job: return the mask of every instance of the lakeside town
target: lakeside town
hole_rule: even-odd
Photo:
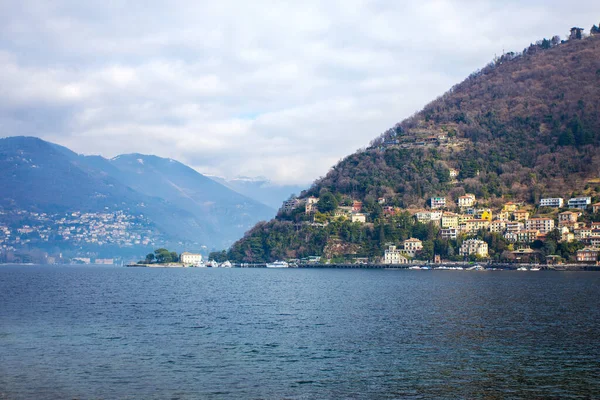
[[[416,222],[433,225],[439,228],[439,239],[460,241],[457,257],[472,261],[490,261],[489,244],[483,239],[489,232],[500,236],[509,244],[507,249],[513,257],[513,262],[526,262],[556,264],[573,261],[579,263],[599,265],[600,245],[600,202],[592,203],[592,196],[580,196],[567,199],[556,197],[541,198],[536,205],[509,201],[496,208],[488,207],[473,194],[465,194],[453,200],[446,197],[430,197],[427,209],[404,209],[386,204],[387,199],[383,197],[376,200],[383,214],[376,217],[390,220],[403,213],[411,216]],[[305,221],[301,223],[323,228],[332,222],[341,220],[359,224],[369,224],[373,217],[364,210],[362,201],[345,199],[346,204],[319,210],[320,199],[314,196],[304,199],[292,198],[282,204],[279,215],[284,216],[294,213],[303,213]],[[384,264],[395,265],[408,264],[418,261],[444,262],[443,255],[437,254],[424,256],[423,241],[412,237],[398,243],[388,243],[380,260],[354,259],[356,263],[380,262]],[[570,243],[576,247],[573,260],[565,260],[555,254],[547,254],[543,257],[533,246],[546,243],[549,238],[559,243]],[[450,171],[456,176],[456,171]]]
[[[112,264],[111,248],[132,248],[136,246],[154,247],[161,239],[146,219],[142,216],[131,215],[123,211],[107,212],[87,212],[49,213],[15,210],[13,211],[0,211],[0,254],[2,262],[25,262],[32,261],[52,264],[67,262],[79,264],[88,264],[93,262],[99,264]],[[96,250],[106,248],[107,257],[90,257],[85,254],[91,249]],[[62,247],[73,248],[73,256],[67,258]],[[34,248],[24,257],[14,253]],[[38,253],[43,251],[43,261]]]

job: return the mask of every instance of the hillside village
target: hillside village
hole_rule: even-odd
[[[3,221],[0,225],[0,254],[5,262],[12,260],[12,253],[32,248],[43,249],[52,253],[64,252],[69,248],[74,249],[78,256],[72,259],[83,264],[90,263],[90,257],[84,255],[93,249],[96,253],[103,248],[107,248],[107,254],[114,254],[116,248],[132,248],[136,246],[152,247],[162,239],[143,216],[134,216],[122,211],[108,212],[74,212],[58,214],[20,210],[11,211],[0,211],[0,216]],[[63,249],[54,251],[59,243]],[[51,257],[50,264],[55,257]]]
[[[559,243],[567,243],[575,245],[574,260],[562,260],[589,263],[598,263],[600,252],[600,202],[592,203],[592,196],[584,196],[569,198],[542,198],[537,205],[509,201],[497,209],[491,208],[471,194],[466,194],[455,199],[444,197],[433,197],[429,199],[429,207],[425,209],[403,209],[399,207],[386,205],[386,198],[377,199],[377,210],[372,213],[365,212],[362,201],[342,199],[342,205],[331,204],[331,198],[324,202],[313,196],[304,199],[292,198],[284,202],[280,210],[279,219],[294,216],[303,224],[315,227],[324,227],[333,222],[347,222],[373,226],[376,218],[389,223],[397,216],[408,214],[416,223],[434,226],[438,229],[437,238],[446,241],[456,241],[460,244],[458,254],[454,259],[484,260],[490,258],[489,248],[491,244],[484,240],[491,238],[490,234],[499,235],[509,245],[510,253],[517,259],[531,259],[530,261],[555,263],[561,259],[555,254],[547,254],[547,260],[540,260],[540,256],[532,247],[539,247],[550,238]],[[410,237],[401,243],[389,243],[380,259],[370,260],[387,264],[408,264],[414,260],[441,261],[447,255],[425,253],[422,240]]]

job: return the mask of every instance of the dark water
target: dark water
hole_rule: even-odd
[[[600,398],[600,273],[340,270],[194,269],[132,269],[112,267],[22,267],[0,266],[0,398],[17,399],[72,398],[168,398],[172,399],[271,398],[313,399],[430,398]]]

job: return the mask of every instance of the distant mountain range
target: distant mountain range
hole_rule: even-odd
[[[274,183],[263,177],[240,177],[228,180],[220,177],[209,177],[212,179],[224,185],[237,192],[260,202],[276,210],[281,207],[282,202],[290,198],[293,194],[298,195],[308,187],[297,185],[279,185]]]
[[[40,214],[123,212],[136,216],[142,216],[148,227],[162,245],[174,245],[180,249],[192,246],[197,249],[205,245],[207,249],[227,247],[258,221],[271,218],[275,213],[275,209],[229,188],[174,160],[150,155],[128,154],[109,159],[98,156],[79,155],[64,147],[32,137],[8,137],[0,140],[0,180],[4,183],[0,196],[0,228],[4,222],[1,217],[20,210]],[[68,243],[63,241],[59,246],[68,247]]]

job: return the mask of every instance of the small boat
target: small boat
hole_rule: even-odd
[[[278,260],[272,263],[267,263],[266,266],[268,268],[289,268],[289,264],[287,262]]]
[[[517,271],[525,271],[529,270],[525,267],[524,266],[517,268]]]
[[[220,264],[220,267],[223,268],[232,268],[232,266],[231,262],[227,260],[227,261],[224,262]]]
[[[530,268],[530,271],[540,271],[540,268],[538,267],[534,267]]]
[[[419,270],[422,268],[419,266],[412,266],[407,269],[414,270]]]

